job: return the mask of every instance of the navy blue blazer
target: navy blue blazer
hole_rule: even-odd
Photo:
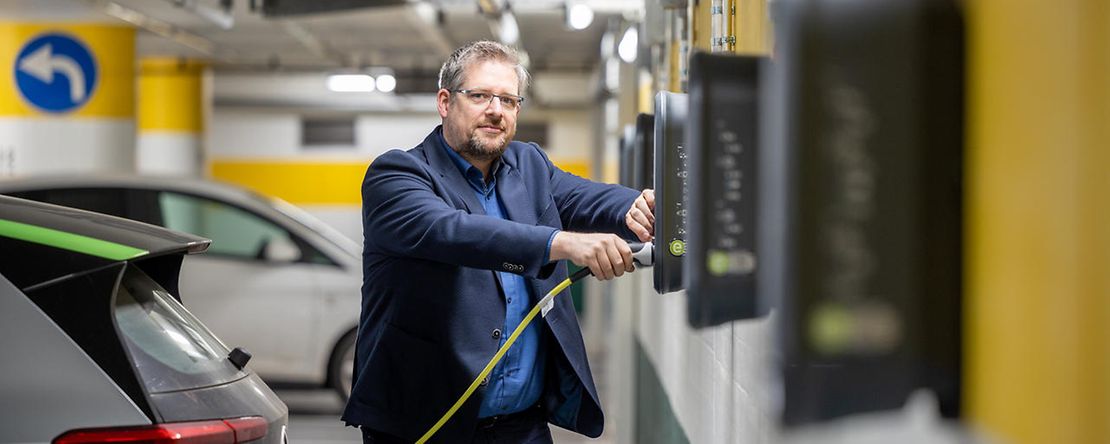
[[[620,186],[596,183],[561,171],[535,143],[511,142],[503,156],[496,184],[509,221],[487,216],[471,188],[438,141],[435,130],[420,145],[407,151],[392,150],[377,158],[368,169],[362,186],[364,235],[362,309],[357,340],[353,391],[343,414],[344,421],[415,441],[453,404],[495,354],[500,338],[492,332],[503,327],[506,308],[494,270],[525,275],[535,298],[541,297],[568,276],[565,262],[549,263],[544,255],[553,231],[610,232],[632,240],[635,236],[625,225],[624,216],[640,192]],[[604,420],[569,291],[563,291],[547,317],[533,321],[546,323],[545,348],[548,358],[541,402],[551,423],[595,438],[601,434]],[[485,383],[432,439],[441,442],[471,441]]]

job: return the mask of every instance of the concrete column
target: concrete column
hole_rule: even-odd
[[[86,23],[57,18],[62,21],[0,22],[0,62],[4,63],[0,76],[0,177],[73,172],[128,172],[134,170],[134,70],[135,32],[132,27],[110,24]]]
[[[137,169],[142,174],[173,175],[199,177],[202,172],[201,138],[203,129],[202,108],[204,63],[182,59],[162,58],[152,58],[140,60],[138,87],[138,108]]]

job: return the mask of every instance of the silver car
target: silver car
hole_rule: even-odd
[[[76,444],[98,442],[171,442],[158,437],[193,442],[234,443],[285,443],[288,409],[247,365],[250,355],[239,348],[230,350],[181,305],[177,277],[185,253],[201,253],[209,246],[206,239],[116,217],[8,197],[0,196],[0,354],[0,442]]]
[[[253,353],[252,366],[269,384],[294,383],[299,385],[334,387],[344,398],[350,391],[355,335],[360,307],[361,263],[358,244],[290,204],[236,187],[205,180],[128,177],[71,176],[0,181],[0,193],[123,217],[205,237],[213,241],[207,253],[184,263],[180,274],[185,306],[224,340],[243,347]]]

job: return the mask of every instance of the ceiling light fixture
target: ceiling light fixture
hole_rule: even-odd
[[[335,74],[328,76],[326,84],[328,89],[335,92],[371,92],[375,91],[375,81],[374,77],[364,74]]]
[[[393,75],[387,74],[382,74],[376,77],[376,86],[379,91],[388,93],[393,91],[396,87],[396,79]]]
[[[594,16],[594,11],[590,6],[584,3],[576,2],[568,2],[566,15],[567,17],[567,23],[570,28],[577,30],[581,30],[589,27],[593,20]]]
[[[510,11],[506,11],[501,14],[499,22],[500,27],[498,31],[499,39],[502,43],[511,46],[515,46],[519,44],[520,40],[520,34],[518,24],[514,14]]]
[[[637,28],[634,24],[626,30],[618,46],[618,55],[625,63],[632,63],[636,61],[638,50],[638,33]]]

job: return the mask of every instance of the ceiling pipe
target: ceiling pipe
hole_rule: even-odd
[[[332,60],[340,66],[347,66],[351,64],[347,57],[340,52],[335,50],[315,36],[315,35],[302,25],[291,20],[283,20],[281,23],[283,30],[300,43],[314,55],[321,58]]]
[[[180,28],[170,23],[152,17],[130,8],[121,5],[115,2],[106,0],[86,0],[86,3],[105,14],[136,26],[142,29],[197,51],[208,57],[223,58],[227,57],[226,51],[220,51],[213,42],[203,37]]]
[[[432,46],[440,57],[446,59],[454,50],[454,45],[443,30],[443,11],[426,1],[410,3],[406,8],[405,16],[411,25],[425,31],[418,33],[428,44]]]
[[[176,6],[192,13],[216,25],[224,30],[228,30],[234,27],[234,18],[231,13],[231,4],[230,0],[221,0],[219,9],[202,3],[198,0],[166,0]]]
[[[512,11],[508,0],[476,0],[479,12],[486,18],[491,30],[492,35],[502,43],[513,48],[517,51],[523,66],[530,67],[530,58],[525,49],[521,38],[520,31],[516,18]]]

